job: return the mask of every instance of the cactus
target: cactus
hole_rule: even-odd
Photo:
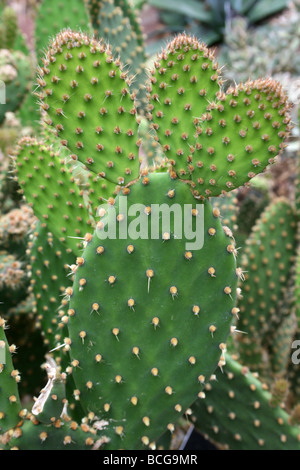
[[[95,430],[89,428],[86,424],[78,425],[75,421],[59,419],[54,423],[49,425],[45,425],[41,423],[29,412],[20,426],[16,428],[11,435],[4,436],[2,449],[7,450],[81,450],[100,449],[103,444],[107,442],[105,434],[97,439]]]
[[[222,81],[219,68],[212,53],[202,44],[181,34],[168,45],[167,49],[156,62],[149,90],[151,96],[150,117],[157,132],[158,138],[173,169],[181,178],[194,180],[195,186],[195,194],[202,197],[219,196],[222,192],[231,190],[246,183],[270,163],[274,162],[274,158],[284,146],[283,142],[290,128],[290,117],[284,117],[288,110],[287,100],[279,84],[269,79],[263,80],[249,81],[234,88],[229,88],[225,94],[221,89]],[[195,117],[195,109],[202,111],[202,117]],[[197,83],[200,74],[202,83]]]
[[[60,1],[42,0],[37,7],[35,18],[35,47],[38,60],[41,58],[45,49],[48,45],[50,39],[54,37],[59,31],[65,28],[80,29],[87,32],[89,29],[89,18],[84,4],[84,0],[80,0],[76,2],[70,0]]]
[[[47,121],[55,127],[63,144],[71,151],[73,159],[77,159],[85,165],[92,171],[106,178],[114,184],[126,184],[139,176],[139,167],[136,110],[126,82],[126,73],[120,71],[120,63],[114,63],[109,51],[104,44],[99,47],[97,42],[83,35],[67,31],[58,35],[47,53],[39,82],[42,89],[41,97],[43,109],[48,113]],[[55,66],[50,75],[48,72],[50,63]],[[101,67],[101,81],[96,77]],[[76,90],[76,101],[72,90]],[[82,93],[82,97],[78,99],[78,93]]]
[[[0,217],[0,245],[3,250],[6,250],[12,253],[23,255],[27,242],[27,236],[30,231],[33,224],[36,219],[31,208],[26,205],[21,204],[20,208],[15,208]]]
[[[28,256],[30,264],[30,272],[31,284],[30,291],[33,292],[35,300],[35,311],[37,314],[37,325],[41,331],[46,346],[50,350],[56,347],[63,339],[62,335],[64,329],[64,325],[61,319],[66,313],[66,309],[63,301],[62,296],[66,288],[72,286],[72,278],[68,275],[70,267],[76,261],[73,252],[69,249],[49,232],[47,228],[40,224],[37,225],[28,246]]]
[[[4,305],[0,305],[0,311],[7,310],[11,307],[15,305],[24,298],[26,290],[27,283],[26,272],[25,268],[24,263],[18,260],[16,256],[9,254],[5,251],[0,251],[0,286],[1,300]]]
[[[236,196],[238,200],[238,211],[236,223],[238,227],[237,233],[236,234],[237,246],[244,247],[253,227],[261,214],[270,202],[270,183],[264,175],[259,175],[252,179],[249,187],[240,188]]]
[[[73,371],[75,383],[81,394],[81,402],[86,410],[90,410],[114,423],[115,431],[110,437],[112,446],[125,446],[129,448],[139,448],[150,443],[172,424],[178,412],[185,409],[201,389],[201,377],[207,377],[216,366],[220,358],[221,350],[225,345],[232,318],[231,311],[234,305],[236,279],[234,258],[230,249],[232,242],[225,234],[220,223],[213,213],[210,204],[206,203],[204,208],[205,226],[210,228],[214,235],[205,234],[205,251],[194,254],[186,250],[183,241],[173,239],[175,228],[173,223],[170,230],[171,240],[161,231],[158,240],[134,240],[129,237],[124,240],[99,240],[97,232],[88,244],[78,264],[71,296],[68,327],[72,341],[70,352],[74,365]],[[149,207],[153,204],[190,204],[193,208],[193,198],[188,186],[180,181],[172,180],[167,173],[152,174],[131,187],[127,197],[129,206],[138,203]],[[219,300],[212,313],[209,295],[205,299],[204,291],[213,289]],[[182,374],[189,383],[188,389],[177,380]],[[193,262],[197,266],[194,275],[190,268]],[[203,356],[199,350],[200,346],[209,353]],[[99,384],[96,378],[99,373],[103,379]],[[200,283],[203,287],[202,295],[197,287]],[[100,337],[92,331],[104,331]],[[91,272],[99,272],[99,276],[90,276]],[[145,215],[151,224],[151,214]],[[117,210],[117,219],[123,214]],[[152,346],[155,341],[156,347],[154,352]],[[118,208],[118,197],[114,205]],[[143,385],[139,379],[144,376]]]
[[[21,411],[21,407],[17,385],[20,380],[19,372],[13,368],[11,356],[15,351],[15,346],[11,345],[9,346],[5,335],[5,331],[7,325],[3,317],[0,317],[0,435],[8,430],[12,427],[16,426],[19,421],[19,412]]]
[[[236,191],[232,191],[219,197],[212,198],[211,201],[214,208],[219,209],[221,214],[222,220],[222,224],[230,229],[234,235],[238,228],[239,228],[237,224],[238,220],[238,216],[240,211],[240,207],[238,203],[237,195]]]
[[[0,49],[14,49],[14,44],[16,40],[17,30],[17,16],[13,8],[9,7],[5,7],[3,11],[0,26]]]
[[[295,301],[296,325],[296,331],[294,332],[292,348],[296,349],[291,356],[288,366],[287,371],[287,375],[290,385],[291,390],[292,400],[297,402],[297,397],[299,396],[300,390],[299,361],[299,352],[296,352],[299,350],[300,330],[300,308],[299,310],[300,302],[300,260],[299,249],[298,249],[296,261],[295,266],[295,291],[294,293]],[[296,357],[294,359],[294,353]]]
[[[267,385],[261,382],[257,376],[246,367],[241,365],[232,357],[226,357],[226,364],[223,376],[217,373],[216,381],[209,382],[205,389],[205,399],[197,400],[192,407],[192,420],[199,429],[213,441],[223,448],[233,450],[300,450],[300,432],[298,424],[292,424],[293,415],[286,412],[282,406],[281,402],[275,406],[272,394]]]
[[[153,449],[165,435],[169,439],[182,415],[203,393],[203,388],[218,367],[224,368],[228,340],[238,311],[236,306],[238,278],[244,275],[236,263],[237,252],[230,227],[222,225],[226,220],[218,206],[212,207],[209,197],[225,195],[220,201],[230,201],[233,195],[224,194],[248,182],[256,174],[262,172],[282,149],[290,130],[289,104],[279,84],[270,79],[248,82],[223,94],[220,71],[213,54],[195,39],[184,34],[177,36],[154,62],[154,69],[146,86],[148,103],[147,119],[150,124],[150,140],[156,159],[148,165],[151,155],[142,141],[141,117],[136,113],[139,105],[132,91],[130,73],[105,42],[68,29],[60,32],[51,42],[39,70],[38,95],[46,124],[56,135],[46,132],[39,140],[28,138],[20,140],[14,159],[16,169],[15,178],[39,222],[26,253],[30,263],[30,291],[35,296],[35,314],[46,348],[59,348],[47,355],[48,379],[29,414],[23,416],[23,422],[10,429],[3,439],[3,448],[38,449],[84,448],[125,449]],[[192,239],[174,214],[168,228],[158,223],[156,236],[151,232],[157,221],[156,205],[171,211],[177,209],[188,218]],[[293,244],[294,226],[286,228],[288,241]],[[137,203],[143,210],[138,218],[134,217]],[[200,226],[204,240],[194,238]],[[294,213],[286,211],[285,220],[290,221]],[[145,227],[144,237],[135,235]],[[282,203],[279,216],[287,207]],[[70,267],[69,277],[66,272],[66,264]],[[130,211],[124,213],[124,203]],[[110,228],[117,234],[111,237]]]
[[[294,9],[293,14],[288,21],[274,22],[260,25],[255,28],[249,28],[247,22],[244,18],[236,18],[232,20],[232,25],[226,32],[225,41],[220,50],[220,62],[226,65],[226,75],[229,81],[233,83],[246,80],[250,77],[257,78],[263,76],[273,76],[277,74],[288,74],[295,77],[299,76],[300,67],[300,63],[298,55],[300,40],[300,30],[299,26],[300,14],[300,9]],[[285,50],[285,55],[281,52]]]
[[[237,343],[243,365],[256,368],[268,368],[269,364],[263,362],[263,357],[268,349],[268,336],[272,334],[273,326],[282,320],[277,318],[279,303],[283,300],[284,291],[287,287],[288,280],[295,256],[296,244],[296,233],[295,211],[287,200],[281,198],[269,205],[259,219],[250,236],[248,245],[245,251],[245,258],[241,268],[245,271],[245,281],[243,285],[243,297],[237,302],[241,313],[237,328],[247,333],[244,335],[240,335]]]

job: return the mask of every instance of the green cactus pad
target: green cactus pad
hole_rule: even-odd
[[[130,8],[129,2],[122,0],[102,0],[99,3],[99,11],[96,19],[93,23],[95,35],[99,38],[101,38],[110,46],[112,54],[116,58],[120,58],[121,62],[128,72],[128,76],[132,78],[132,82],[131,91],[135,93],[137,98],[136,103],[137,107],[146,103],[145,82],[147,78],[145,65],[147,60],[143,41],[143,36],[140,26],[133,8]]]
[[[190,179],[196,184],[195,194],[201,197],[217,196],[244,184],[257,174],[262,172],[281,150],[284,141],[290,131],[287,99],[279,83],[270,79],[249,81],[234,88],[229,88],[225,94],[221,89],[222,79],[213,53],[195,39],[183,33],[170,42],[154,64],[149,90],[149,117],[172,168],[181,178]]]
[[[32,413],[41,423],[46,424],[54,423],[64,415],[67,415],[67,405],[65,383],[65,379],[64,375],[58,372],[56,364],[52,359],[48,358],[48,360],[44,366],[44,369],[46,369],[48,381],[44,388],[41,391],[32,409]]]
[[[93,232],[89,218],[89,214],[84,202],[83,196],[64,162],[56,153],[51,151],[51,149],[31,138],[24,138],[19,141],[18,149],[16,149],[15,162],[16,173],[19,184],[28,203],[32,206],[34,213],[41,221],[46,223],[50,231],[54,233],[59,240],[76,253],[81,245],[81,240],[87,232]]]
[[[16,305],[21,300],[25,298],[28,281],[26,275],[26,269],[24,263],[18,260],[16,256],[5,251],[0,251],[0,296],[1,300],[0,309],[0,313],[6,313],[8,309]]]
[[[40,69],[41,76],[39,84],[42,89],[41,97],[42,101],[41,106],[48,114],[46,121],[56,129],[62,143],[69,149],[73,159],[78,159],[93,172],[116,184],[128,183],[139,176],[139,143],[137,133],[136,111],[126,78],[126,72],[121,72],[119,60],[113,61],[111,54],[104,44],[91,39],[84,35],[67,30],[59,34],[51,44],[44,60],[44,66]]]
[[[18,30],[17,19],[17,15],[14,9],[10,7],[6,7],[3,11],[1,16],[0,31],[0,49],[13,49],[17,34]]]
[[[299,370],[300,356],[299,352],[300,348],[300,252],[298,247],[296,258],[295,267],[295,292],[294,290],[295,307],[296,321],[297,325],[293,340],[289,364],[288,365],[288,378],[293,396],[294,401],[298,402],[298,398],[300,393],[300,375]]]
[[[221,212],[222,222],[223,225],[228,227],[234,234],[237,229],[237,220],[239,213],[239,207],[236,190],[225,194],[219,197],[211,198],[211,203],[214,208],[219,208],[220,212]]]
[[[197,400],[192,407],[193,415],[192,419],[197,429],[211,440],[219,445],[222,449],[237,450],[300,450],[300,427],[291,425],[289,414],[280,406],[270,406],[272,396],[266,385],[261,382],[257,376],[245,367],[240,365],[234,358],[226,356],[226,364],[223,374],[217,373],[216,380],[207,384],[205,391],[205,399]]]
[[[64,336],[67,336],[66,328],[62,320],[63,316],[66,315],[67,307],[63,300],[62,296],[66,288],[72,286],[72,277],[69,275],[71,266],[75,263],[76,258],[71,250],[69,249],[48,231],[48,228],[38,223],[28,247],[28,254],[30,266],[31,290],[34,294],[35,299],[36,323],[41,330],[45,345],[47,346],[48,350],[52,349],[63,343]]]
[[[48,425],[43,424],[36,420],[32,415],[28,414],[22,425],[14,429],[13,433],[8,442],[1,446],[0,441],[0,449],[9,450],[84,450],[99,449],[108,439],[104,436],[96,436],[96,432],[87,425],[83,424],[79,426],[76,422],[72,421],[57,420],[54,424]]]
[[[151,447],[156,439],[167,430],[173,431],[175,422],[201,391],[204,382],[212,373],[222,359],[233,316],[232,312],[235,302],[237,277],[233,241],[225,233],[219,219],[219,210],[213,210],[209,202],[201,203],[193,198],[189,185],[179,180],[172,180],[167,172],[144,176],[136,183],[124,188],[115,200],[116,214],[108,210],[107,218],[99,221],[97,230],[78,261],[73,288],[65,292],[70,298],[69,321],[70,351],[74,379],[80,399],[86,411],[92,411],[100,418],[107,419],[112,425],[108,432],[111,439],[109,448],[137,449]],[[189,236],[180,238],[172,215],[170,229],[166,233],[161,226],[157,238],[151,237],[150,226],[157,221],[152,204],[178,205],[179,209],[185,206],[193,219],[191,223],[194,228],[202,207],[204,214],[204,248],[191,251],[185,246]],[[136,204],[143,204],[138,225],[149,222],[149,239],[138,238],[130,231],[137,220],[130,213],[126,223],[122,206],[126,199],[130,212]],[[117,240],[100,238],[108,223],[118,220],[121,235]],[[129,236],[124,236],[124,227],[128,228]]]
[[[280,303],[283,299],[291,271],[291,267],[295,258],[296,244],[296,228],[295,212],[290,202],[283,198],[278,198],[265,209],[253,229],[248,241],[242,266],[244,272],[245,280],[242,284],[242,296],[237,303],[240,310],[240,319],[238,323],[238,329],[247,333],[239,336],[237,343],[242,363],[250,367],[254,365],[256,369],[263,366],[263,348],[266,349],[268,338],[273,331],[273,327],[281,321],[278,317]]]
[[[11,356],[15,351],[14,345],[9,346],[4,331],[8,326],[3,318],[0,317],[0,435],[16,425],[20,421],[19,413],[21,410],[21,406],[18,391],[18,384],[20,380],[20,375],[18,371],[14,369]]]
[[[5,85],[5,104],[1,104],[0,109],[0,123],[4,121],[6,112],[15,112],[22,104],[31,86],[32,72],[32,65],[30,59],[21,52],[17,51],[10,52],[2,49],[0,52],[0,80],[4,81]],[[9,77],[6,76],[7,72],[14,74]],[[9,71],[6,67],[9,66]]]
[[[89,17],[83,0],[76,1],[72,0],[42,0],[38,6],[35,19],[35,46],[37,57],[40,59],[48,45],[50,39],[51,39],[60,31],[66,28],[71,28],[75,30],[89,31]]]

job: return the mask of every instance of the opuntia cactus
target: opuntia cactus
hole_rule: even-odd
[[[129,76],[104,42],[84,34],[65,29],[52,40],[39,71],[39,97],[47,126],[55,130],[63,150],[56,151],[57,144],[29,139],[21,140],[15,159],[18,180],[25,198],[42,224],[43,241],[32,246],[32,290],[46,280],[48,286],[52,273],[45,270],[56,261],[59,274],[51,286],[56,306],[61,286],[65,287],[60,327],[54,314],[44,319],[38,306],[38,314],[42,328],[46,328],[49,345],[58,342],[57,355],[53,354],[54,370],[22,427],[13,429],[4,448],[60,448],[72,441],[73,422],[64,406],[72,396],[81,408],[85,429],[74,427],[89,434],[79,436],[76,448],[135,449],[153,449],[164,432],[173,433],[178,419],[203,393],[203,388],[218,367],[223,368],[226,361],[226,343],[238,312],[236,304],[238,278],[244,276],[236,261],[237,253],[231,228],[223,227],[220,209],[211,205],[209,197],[222,195],[246,183],[274,160],[290,130],[287,99],[279,84],[270,79],[246,83],[224,93],[219,68],[212,53],[194,38],[184,34],[177,36],[154,62],[154,69],[146,86],[148,97],[147,118],[150,122],[153,138],[161,148],[164,164],[147,168],[143,159],[136,96],[131,92]],[[60,257],[50,252],[61,243],[70,258],[70,285],[64,282],[65,254]],[[168,228],[161,222],[157,206],[171,214]],[[51,393],[57,386],[59,399],[54,405]],[[40,246],[47,257],[40,256]]]
[[[291,422],[293,419],[280,404],[274,405],[272,395],[267,385],[261,382],[255,373],[238,363],[234,357],[226,357],[227,364],[223,376],[217,373],[216,380],[207,384],[205,391],[205,398],[196,402],[192,407],[193,415],[192,420],[197,428],[223,448],[234,450],[260,450],[264,449],[273,450],[299,449],[300,430],[297,424]],[[247,426],[244,425],[247,420]]]

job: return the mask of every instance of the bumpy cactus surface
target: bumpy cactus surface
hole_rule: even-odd
[[[139,116],[140,104],[126,59],[116,57],[117,47],[109,48],[104,39],[90,38],[87,33],[64,29],[52,39],[39,68],[37,92],[45,123],[52,131],[39,140],[27,137],[20,140],[14,156],[16,181],[39,223],[33,227],[27,252],[30,293],[35,298],[34,311],[36,324],[43,332],[44,346],[49,347],[45,368],[48,381],[43,385],[30,412],[20,411],[15,381],[11,380],[3,392],[4,404],[0,400],[0,410],[12,417],[1,431],[4,435],[1,446],[6,449],[154,449],[161,438],[169,439],[181,417],[192,404],[203,397],[203,390],[217,369],[225,367],[227,343],[237,317],[244,309],[237,304],[238,282],[244,275],[236,260],[238,252],[233,237],[236,222],[235,195],[224,194],[243,185],[267,167],[282,150],[290,129],[289,105],[280,85],[271,79],[251,81],[223,92],[221,72],[212,52],[192,36],[179,34],[157,58],[143,90],[147,92],[146,121]],[[295,245],[294,211],[282,202],[278,209],[279,222],[273,232],[284,231],[285,244],[271,243],[272,260],[280,259],[281,281],[288,276],[288,264]],[[99,27],[109,19],[100,17],[106,7],[115,15],[126,14],[133,30],[134,18],[127,2],[104,2],[95,6]],[[282,434],[292,436],[292,446],[296,441],[296,431],[287,426]],[[2,368],[9,379],[20,376],[9,368]],[[16,397],[15,411],[8,407],[11,394]],[[264,432],[255,440],[268,442]],[[268,410],[272,422],[277,409]],[[164,224],[165,213],[170,215],[169,225]],[[136,33],[131,36],[138,44],[141,38]],[[220,201],[211,203],[210,196],[218,197]],[[222,218],[223,204],[228,212]],[[230,361],[228,367],[240,368]]]
[[[239,336],[238,342],[242,363],[250,367],[254,365],[254,371],[258,368],[269,368],[270,364],[263,359],[269,348],[273,348],[272,342],[273,330],[278,328],[282,320],[279,316],[279,303],[283,300],[284,294],[288,286],[288,282],[295,257],[297,228],[295,217],[295,212],[289,201],[282,199],[278,199],[270,204],[265,210],[254,227],[245,250],[245,256],[242,266],[245,278],[242,297],[238,302],[238,307],[241,312],[238,328],[248,334]]]
[[[80,258],[71,295],[69,329],[72,342],[70,350],[74,365],[73,371],[75,383],[81,394],[81,401],[86,410],[93,410],[113,423],[115,434],[111,439],[111,446],[141,446],[151,442],[169,426],[170,430],[176,416],[190,404],[200,391],[205,380],[217,365],[228,335],[235,299],[236,277],[232,240],[226,236],[218,219],[207,201],[204,206],[205,232],[203,250],[192,252],[185,248],[186,239],[176,240],[176,226],[172,223],[170,232],[159,231],[157,240],[136,240],[130,235],[123,240],[101,240],[97,231]],[[151,204],[190,205],[190,211],[197,211],[194,198],[188,185],[181,181],[171,179],[168,173],[148,175],[129,188],[126,198],[129,208],[135,204],[143,204],[150,212],[142,215],[149,223],[149,235],[155,216],[151,212]],[[123,196],[121,192],[116,201],[117,215],[109,214],[100,223],[106,225],[118,220],[119,232],[127,228],[118,201]],[[213,290],[219,302],[212,308],[210,296],[204,293]],[[178,379],[182,375],[189,384],[188,391],[186,385]],[[129,217],[128,232],[134,219]]]

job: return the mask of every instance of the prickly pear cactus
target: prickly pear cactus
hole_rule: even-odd
[[[54,37],[58,32],[66,28],[71,28],[75,30],[89,31],[89,17],[83,0],[78,1],[66,0],[62,1],[42,0],[37,7],[35,19],[35,46],[38,59],[42,57],[44,50],[48,45],[50,39]]]
[[[131,91],[135,93],[136,97],[136,105],[140,112],[147,102],[145,90],[145,82],[147,77],[146,70],[146,62],[147,58],[145,50],[143,34],[138,20],[137,13],[129,0],[102,0],[97,2],[89,1],[88,3],[91,14],[94,31],[96,37],[101,38],[109,45],[114,58],[119,57],[124,67],[128,72],[128,76],[131,77]]]
[[[245,184],[270,163],[274,162],[274,158],[280,151],[290,128],[290,118],[287,114],[288,109],[287,98],[279,84],[271,79],[263,80],[249,81],[234,88],[230,88],[224,93],[221,88],[222,82],[218,65],[212,52],[193,38],[179,34],[168,46],[154,63],[150,85],[148,89],[150,102],[148,115],[174,172],[182,178],[192,180],[195,184],[195,194],[203,197],[216,196]]]
[[[260,381],[256,374],[252,373],[248,368],[241,365],[232,357],[227,356],[223,375],[217,374],[216,381],[207,384],[205,391],[205,399],[197,400],[192,408],[193,414],[192,420],[199,429],[222,448],[233,450],[281,450],[299,450],[300,430],[298,425],[293,420],[293,414],[288,414],[284,409],[281,402],[273,403],[273,397],[268,387]]]
[[[42,90],[41,95],[43,109],[48,112],[47,122],[54,126],[63,144],[67,146],[73,159],[77,159],[93,171],[115,184],[126,184],[139,176],[139,143],[137,137],[137,131],[138,127],[133,99],[126,81],[126,73],[121,71],[119,61],[114,62],[110,52],[103,43],[99,43],[82,34],[66,31],[56,36],[44,60],[39,81]]]
[[[16,169],[16,177],[28,203],[32,206],[34,212],[38,218],[48,224],[59,240],[76,252],[81,245],[80,239],[87,231],[92,231],[88,213],[84,202],[83,195],[71,174],[71,170],[65,165],[65,160],[43,143],[31,138],[25,137],[20,140],[15,153]],[[34,186],[35,192],[31,191]]]
[[[1,104],[0,109],[0,124],[5,120],[5,113],[10,111],[14,112],[20,107],[29,90],[32,76],[32,65],[30,59],[21,52],[19,51],[10,51],[6,49],[0,49],[0,80],[4,82],[5,86],[5,104]]]
[[[154,62],[154,70],[146,86],[148,97],[147,119],[150,124],[151,148],[143,147],[136,95],[132,91],[130,74],[105,43],[69,29],[60,32],[51,42],[39,69],[38,94],[45,122],[58,136],[38,142],[33,139],[22,139],[15,160],[17,177],[24,196],[43,225],[44,236],[31,249],[32,274],[31,287],[37,298],[37,315],[49,345],[58,342],[64,355],[52,355],[56,370],[48,376],[48,382],[21,426],[10,431],[8,442],[4,446],[11,448],[72,448],[139,449],[155,448],[160,437],[174,432],[177,421],[191,404],[203,395],[203,388],[218,367],[224,368],[228,336],[233,330],[232,323],[239,311],[236,304],[238,278],[244,275],[236,264],[237,251],[230,226],[224,227],[219,207],[210,205],[209,197],[222,195],[247,182],[274,160],[290,130],[287,99],[278,83],[271,80],[248,82],[223,94],[219,68],[212,53],[195,39],[184,34],[177,36]],[[159,159],[147,166],[147,159],[155,148],[160,148]],[[79,406],[77,424],[72,421],[76,411],[72,398]],[[59,245],[64,248],[62,256],[56,256]],[[55,264],[58,274],[48,271]],[[66,263],[70,268],[69,278],[65,272]],[[53,305],[59,310],[48,315]],[[72,265],[65,253],[74,257]],[[64,286],[64,294],[58,302]]]
[[[0,434],[4,433],[17,424],[20,419],[19,414],[21,407],[18,390],[18,383],[20,379],[19,371],[14,369],[11,356],[15,351],[15,345],[10,345],[9,347],[5,334],[5,330],[8,326],[4,318],[0,317]]]
[[[242,363],[251,367],[253,366],[256,371],[259,366],[261,372],[269,370],[270,364],[262,359],[266,356],[269,342],[271,349],[274,329],[280,324],[282,319],[278,318],[280,310],[279,306],[284,297],[296,253],[297,233],[297,226],[295,218],[295,211],[290,202],[283,198],[279,198],[267,207],[253,228],[245,250],[245,256],[242,264],[245,280],[242,284],[243,295],[238,301],[238,307],[240,311],[240,319],[238,323],[238,329],[246,333],[239,335],[237,343]]]
[[[235,270],[234,248],[232,240],[227,237],[218,218],[219,212],[213,211],[209,202],[196,205],[188,184],[179,180],[172,180],[167,172],[145,176],[140,180],[120,193],[115,202],[116,214],[108,209],[107,218],[101,219],[94,235],[79,259],[73,287],[70,291],[69,330],[71,341],[70,354],[72,359],[74,380],[80,392],[80,398],[85,410],[93,410],[95,414],[112,423],[110,448],[142,448],[150,444],[167,429],[172,430],[176,419],[197,396],[206,380],[215,369],[223,354],[233,315],[237,277]],[[198,224],[202,223],[200,217],[204,215],[203,249],[199,244],[196,251],[186,248],[187,238],[180,240],[173,221],[168,232],[158,231],[158,239],[150,239],[151,233],[150,225],[158,220],[153,211],[158,204],[164,204],[171,208],[173,204],[184,210],[184,204],[190,208],[191,225],[195,231],[198,217]],[[141,218],[149,223],[149,239],[137,239],[129,234],[135,223],[134,217],[122,220],[125,216],[121,205],[126,201],[129,213],[136,203],[146,208]],[[120,233],[130,232],[124,239],[101,239],[101,232],[117,221]],[[212,306],[209,292],[213,292],[218,301]],[[184,376],[185,384],[179,379]]]

